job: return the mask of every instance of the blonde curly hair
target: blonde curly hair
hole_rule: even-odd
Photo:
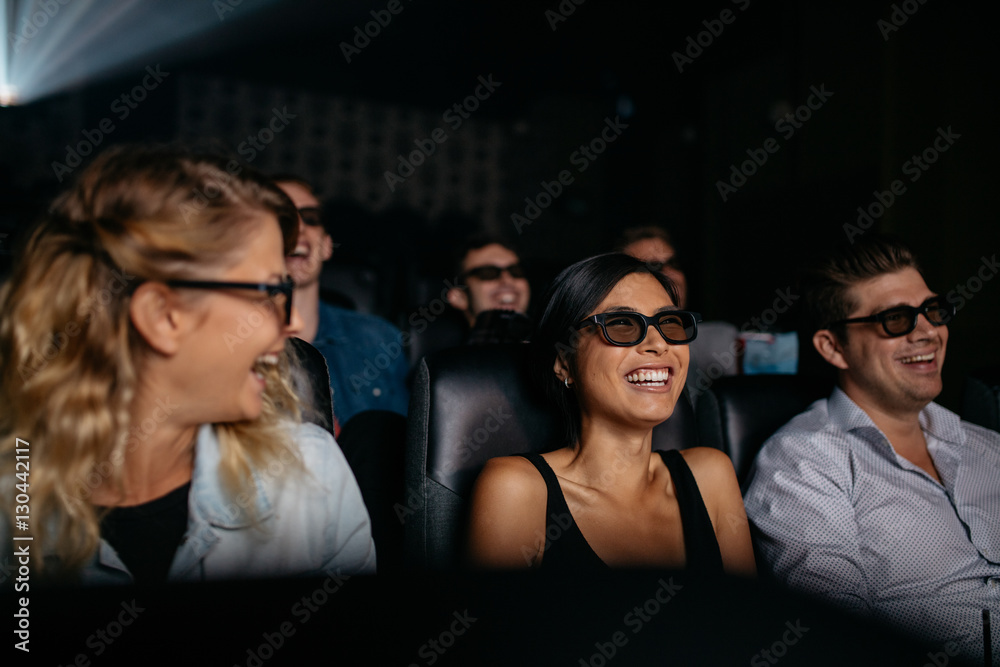
[[[8,530],[15,505],[15,450],[17,439],[30,443],[30,510],[33,564],[39,573],[46,567],[41,556],[58,555],[48,575],[76,573],[96,552],[100,539],[100,514],[88,497],[97,484],[108,482],[123,494],[122,473],[130,442],[130,405],[137,388],[137,367],[149,347],[130,320],[130,293],[143,281],[190,277],[193,268],[226,264],[245,240],[249,225],[259,224],[261,212],[278,218],[286,250],[294,247],[298,228],[297,212],[289,199],[267,179],[234,161],[166,146],[122,146],[107,150],[82,172],[74,185],[59,197],[31,235],[8,281],[0,289],[0,487]],[[262,412],[256,420],[214,425],[221,446],[220,478],[226,493],[254,495],[253,473],[275,460],[300,460],[286,424],[301,419],[301,407],[288,378],[295,357],[286,352],[277,367],[267,373]]]

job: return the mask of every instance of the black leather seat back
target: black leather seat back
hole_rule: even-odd
[[[759,449],[773,433],[816,400],[828,396],[834,387],[829,379],[794,375],[751,375],[744,376],[721,377],[699,398],[697,418],[704,445],[715,446],[728,454],[733,462],[739,483],[743,484]]]
[[[980,369],[972,373],[966,378],[962,406],[962,419],[996,431],[1000,431],[1000,368]]]
[[[688,393],[688,388],[685,386],[670,418],[653,429],[652,449],[665,451],[683,449],[698,446],[705,445],[700,435],[693,406]]]
[[[527,451],[544,451],[560,446],[561,427],[557,415],[546,409],[544,399],[532,384],[527,364],[527,346],[513,344],[482,347],[461,346],[431,357],[429,365],[435,378],[432,412],[428,421],[426,476],[452,491],[466,497],[481,468],[489,458]]]
[[[303,420],[318,424],[333,434],[334,430],[333,410],[329,371],[325,358],[313,345],[299,338],[291,337],[286,341],[286,348],[296,356],[298,368],[293,371],[293,386],[302,404]]]
[[[424,357],[417,369],[412,386],[406,452],[406,505],[396,512],[405,523],[405,547],[409,561],[430,568],[450,568],[457,565],[463,537],[466,503],[477,475],[489,458],[531,451],[547,451],[563,446],[564,430],[559,415],[553,411],[529,375],[528,346],[522,343],[455,347]],[[698,445],[694,412],[685,393],[670,420],[654,430],[654,449],[669,449]]]

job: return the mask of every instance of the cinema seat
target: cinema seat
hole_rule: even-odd
[[[716,447],[727,453],[733,461],[739,483],[743,486],[757,452],[770,435],[816,400],[828,396],[834,387],[831,380],[809,376],[791,375],[743,375],[718,378],[698,399],[697,422],[703,445]]]
[[[303,420],[318,424],[333,434],[333,410],[329,371],[325,358],[313,345],[299,338],[291,337],[286,344],[286,348],[295,355],[298,361],[298,368],[293,371],[293,386],[302,403],[303,413]]]
[[[1000,368],[978,369],[966,377],[962,407],[962,419],[996,431],[1000,431]]]

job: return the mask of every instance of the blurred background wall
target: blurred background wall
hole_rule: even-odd
[[[673,234],[691,285],[689,302],[707,318],[746,323],[793,289],[796,270],[812,254],[847,235],[862,210],[874,212],[871,228],[898,234],[916,249],[932,288],[944,293],[963,287],[969,295],[951,329],[943,404],[957,410],[964,376],[973,369],[1000,365],[992,329],[1000,303],[1000,280],[985,279],[1000,245],[994,202],[997,178],[997,44],[981,11],[933,0],[846,6],[835,3],[729,1],[650,5],[636,2],[480,2],[199,0],[62,4],[12,1],[5,6],[6,40],[0,88],[20,97],[20,104],[0,109],[0,235],[0,259],[6,272],[23,232],[75,173],[73,153],[127,141],[211,141],[243,162],[268,172],[297,172],[314,181],[335,217],[335,262],[362,267],[380,295],[374,310],[405,328],[408,314],[448,276],[447,251],[472,220],[517,238],[538,294],[556,272],[576,259],[607,250],[623,227],[641,223],[662,224]],[[526,225],[528,202],[542,205],[563,171],[573,179]],[[772,325],[779,330],[795,327],[795,309]]]

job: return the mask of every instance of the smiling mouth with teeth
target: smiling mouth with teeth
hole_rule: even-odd
[[[640,371],[632,373],[626,376],[626,380],[630,383],[640,386],[664,386],[670,375],[669,369],[656,369],[658,370]]]
[[[900,360],[903,364],[908,364],[926,362],[933,361],[935,358],[935,353],[928,353],[930,354],[919,355],[901,358]]]
[[[265,354],[256,359],[253,366],[252,371],[261,381],[265,379],[264,374],[271,368],[276,368],[279,361],[277,354]]]

